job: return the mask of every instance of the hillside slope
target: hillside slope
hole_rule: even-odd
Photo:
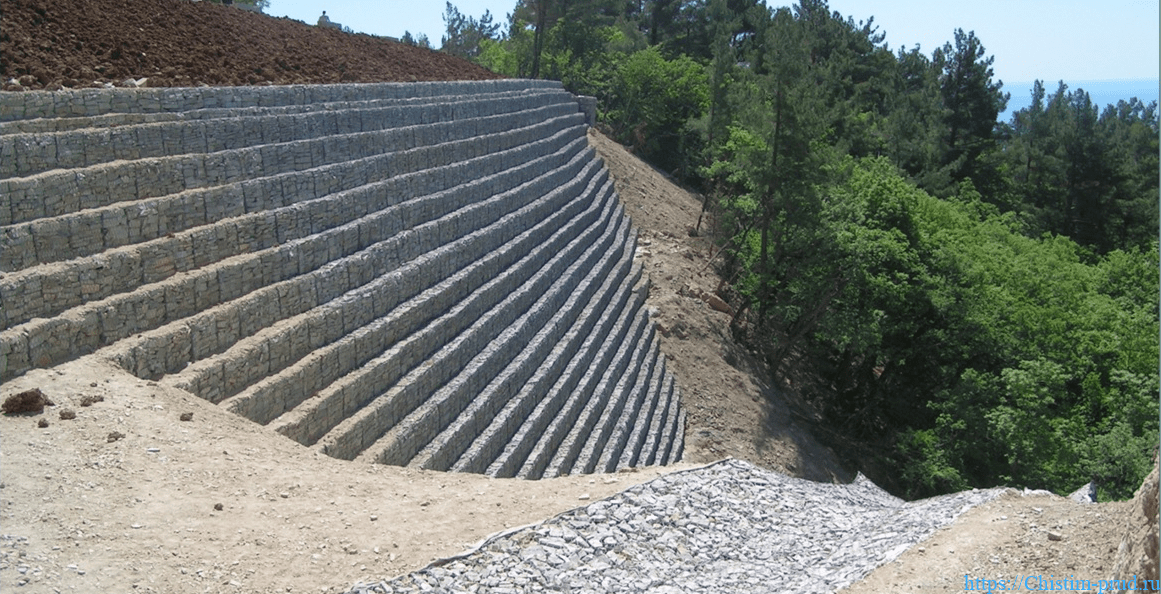
[[[2,492],[5,534],[35,536],[0,540],[2,588],[28,579],[30,592],[72,587],[93,591],[135,584],[158,591],[321,591],[372,576],[413,570],[503,527],[534,521],[656,475],[658,470],[603,477],[578,476],[530,483],[375,466],[371,468],[311,455],[279,436],[184,393],[96,368],[71,365],[36,372],[4,385],[1,396],[39,386],[59,404],[43,416],[51,426],[36,428],[37,417],[0,417],[4,439]],[[110,0],[16,1],[4,2],[0,25],[0,72],[8,89],[99,85],[143,78],[151,85],[359,82],[491,78],[494,74],[448,56],[364,36],[352,36],[206,3],[161,0],[121,3]],[[601,135],[589,136],[611,170],[628,213],[642,232],[638,254],[654,284],[649,303],[660,312],[663,348],[681,385],[689,414],[686,460],[697,463],[732,455],[795,476],[825,481],[848,481],[854,473],[810,435],[804,415],[764,379],[764,372],[728,334],[728,314],[710,306],[718,281],[711,264],[712,245],[687,231],[697,219],[699,201]],[[865,591],[963,591],[963,573],[995,578],[999,571],[1099,577],[1110,569],[1127,511],[1126,504],[1078,505],[1058,497],[1013,497],[972,511],[923,549],[911,551],[857,587]],[[57,420],[62,407],[77,411],[76,421]],[[105,402],[84,406],[83,396],[103,396]],[[192,424],[176,421],[181,412],[194,412]]]
[[[446,557],[496,531],[540,520],[690,464],[611,475],[579,475],[535,482],[353,463],[320,455],[193,395],[92,363],[90,358],[27,374],[2,385],[0,397],[39,387],[57,404],[39,415],[0,416],[3,475],[0,496],[5,536],[0,537],[0,590],[24,583],[23,591],[108,591],[119,586],[159,592],[232,592],[341,591],[346,585],[409,572]],[[619,191],[643,233],[639,254],[655,284],[648,303],[657,308],[668,335],[662,345],[686,395],[689,414],[687,462],[731,455],[797,476],[844,473],[832,455],[786,415],[789,407],[755,375],[728,365],[727,357],[745,369],[745,356],[724,332],[726,317],[694,295],[717,283],[698,238],[676,236],[672,227],[696,212],[696,200],[607,139],[592,133],[589,138],[616,177]],[[964,514],[957,522],[852,587],[854,592],[913,591],[960,592],[964,573],[993,578],[1024,574],[1105,576],[1110,572],[1131,503],[1083,506],[1058,496],[1008,496]],[[59,416],[66,407],[77,414],[72,421]]]
[[[683,392],[688,413],[686,462],[707,462],[726,454],[792,475],[819,481],[848,482],[854,475],[835,454],[811,435],[809,412],[795,404],[794,394],[770,387],[759,364],[728,335],[729,315],[712,309],[706,301],[720,280],[709,263],[709,244],[702,238],[690,237],[687,228],[695,224],[700,206],[697,199],[602,135],[590,133],[590,139],[617,181],[618,194],[641,231],[641,253],[654,284],[648,303],[659,309],[661,324],[667,326],[662,343]],[[842,592],[856,594],[884,592],[963,592],[965,574],[995,580],[1031,575],[1073,575],[1090,580],[1111,577],[1118,548],[1136,501],[1083,505],[1063,497],[1039,492],[1022,496],[1014,492],[971,510],[919,547],[915,547]]]
[[[128,79],[157,87],[210,85],[307,84],[350,82],[399,82],[449,80],[482,80],[502,77],[453,56],[370,36],[316,27],[288,19],[278,19],[218,4],[177,0],[12,0],[4,2],[0,19],[0,74],[5,90],[75,88],[122,84]]]

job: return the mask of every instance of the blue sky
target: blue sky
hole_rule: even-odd
[[[1046,80],[1050,90],[1055,90],[1057,81],[1064,79],[1072,88],[1096,81],[1136,79],[1157,80],[1159,67],[1159,1],[1105,0],[979,0],[951,2],[940,0],[829,0],[830,8],[858,21],[872,17],[893,50],[918,44],[926,55],[953,38],[955,28],[976,32],[990,55],[996,56],[995,75],[1013,95],[1024,94],[1034,79]],[[438,48],[443,27],[444,2],[428,0],[272,0],[266,13],[315,23],[323,10],[333,19],[359,32],[398,37],[406,30],[427,35]],[[460,12],[478,18],[488,9],[502,23],[515,5],[515,0],[452,0]],[[1156,83],[1150,87],[1156,99]]]
[[[445,0],[271,0],[269,7],[263,12],[272,16],[286,16],[314,25],[324,9],[330,19],[359,32],[398,38],[406,31],[426,34],[437,49],[445,26],[442,19],[446,4]],[[453,0],[452,4],[463,14],[478,18],[488,9],[498,22],[506,23],[508,15],[516,5],[516,0]]]

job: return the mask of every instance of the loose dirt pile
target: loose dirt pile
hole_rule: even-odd
[[[51,401],[47,399],[39,389],[33,389],[15,394],[5,398],[0,409],[4,414],[35,413],[39,413],[43,411],[44,407],[54,405]]]
[[[109,83],[167,87],[171,86],[340,83],[345,82],[399,82],[445,80],[480,80],[500,77],[490,71],[449,55],[371,36],[312,26],[294,20],[273,18],[224,5],[176,0],[5,0],[0,17],[0,76],[6,90],[95,87]]]

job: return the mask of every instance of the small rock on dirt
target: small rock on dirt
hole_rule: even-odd
[[[126,435],[118,431],[112,431],[107,436],[107,442],[110,443],[117,441],[124,438]]]
[[[180,418],[181,421],[192,421],[193,417],[193,413],[191,412],[186,412],[181,414],[179,418]]]
[[[214,510],[217,511],[221,511],[225,508],[224,507],[222,503],[216,503],[214,506]]]
[[[82,397],[80,402],[80,406],[84,407],[88,407],[95,403],[102,402],[104,401],[104,397],[99,395],[93,396],[87,396]]]
[[[62,420],[72,420],[76,418],[76,413],[71,409],[62,409],[59,414],[59,418]]]
[[[45,428],[49,427],[49,423],[47,419],[46,419],[41,418],[37,423],[37,427],[40,428]]]
[[[711,293],[705,294],[704,299],[709,306],[713,309],[720,312],[730,314],[732,315],[732,311],[729,305],[722,299],[716,295]]]

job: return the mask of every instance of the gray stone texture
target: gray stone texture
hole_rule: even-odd
[[[463,554],[437,561],[421,571],[381,582],[356,584],[346,594],[571,592],[586,594],[621,592],[682,593],[828,593],[848,586],[928,537],[967,510],[997,497],[1004,489],[976,490],[911,502],[899,501],[860,475],[849,485],[835,485],[796,479],[737,460],[727,460],[699,469],[670,474],[531,526],[514,529],[490,537]]]
[[[120,89],[0,94],[0,380],[90,354],[114,361],[135,375],[184,389],[331,456],[426,468],[537,478],[565,472],[607,472],[630,466],[667,463],[679,459],[684,425],[678,392],[660,354],[649,315],[642,305],[647,288],[632,258],[635,237],[606,171],[584,138],[596,106],[551,82],[506,80],[477,82],[188,89]]]

